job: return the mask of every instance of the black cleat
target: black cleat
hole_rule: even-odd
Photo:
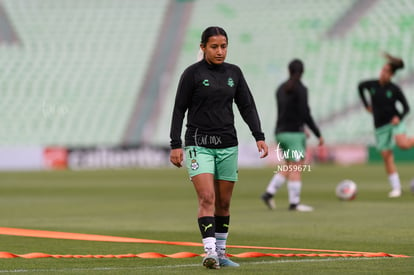
[[[273,195],[267,192],[265,192],[261,197],[261,198],[267,207],[271,210],[275,209],[276,207],[275,202],[273,198]]]

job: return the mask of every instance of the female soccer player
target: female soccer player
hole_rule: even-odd
[[[408,138],[405,133],[406,131],[403,119],[409,111],[409,107],[406,99],[399,86],[391,82],[392,77],[396,71],[404,67],[403,61],[388,54],[384,54],[388,61],[382,68],[378,79],[361,82],[358,87],[360,97],[367,111],[373,114],[375,129],[377,148],[381,153],[390,184],[392,189],[389,194],[390,198],[401,197],[401,185],[397,169],[394,161],[393,148],[395,144],[404,150],[414,146],[414,138]],[[396,106],[397,101],[401,103],[403,108],[402,112],[399,112]],[[371,99],[369,104],[364,92],[368,91]]]
[[[276,142],[278,142],[277,158],[285,161],[282,171],[275,174],[266,188],[266,192],[262,195],[262,199],[270,209],[275,209],[275,204],[273,198],[278,189],[282,186],[287,178],[288,184],[287,183],[289,198],[289,209],[299,211],[313,211],[312,207],[300,203],[301,185],[302,187],[301,174],[303,167],[303,161],[305,157],[306,145],[306,135],[304,131],[305,123],[319,139],[319,145],[323,145],[324,141],[318,128],[311,115],[307,97],[307,89],[300,80],[304,71],[304,66],[302,61],[295,59],[288,66],[290,76],[288,80],[280,85],[276,91],[276,95],[278,115],[275,132],[276,136]]]
[[[177,167],[182,167],[183,155],[181,133],[184,115],[188,110],[185,141],[186,166],[198,198],[198,223],[206,254],[202,264],[208,268],[217,269],[221,266],[240,266],[226,257],[226,240],[228,235],[230,216],[230,203],[234,186],[238,178],[238,142],[234,124],[233,101],[235,102],[244,120],[251,130],[262,158],[267,156],[268,150],[253,97],[241,71],[236,65],[225,63],[228,41],[226,32],[221,27],[208,27],[202,34],[200,47],[204,54],[204,59],[188,67],[183,73],[179,82],[173,111],[170,136],[171,144],[170,161]]]

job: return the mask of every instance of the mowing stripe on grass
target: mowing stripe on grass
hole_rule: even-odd
[[[136,267],[106,267],[84,268],[79,268],[43,269],[26,269],[4,270],[0,270],[0,273],[17,273],[52,272],[62,272],[91,271],[110,271],[133,270],[139,271],[142,270],[156,270],[169,269],[201,266],[201,264],[187,264],[183,265],[160,265],[156,266]],[[371,260],[375,258],[330,258],[328,259],[312,259],[282,260],[274,261],[276,260],[266,261],[262,261],[250,262],[244,264],[246,265],[254,265],[275,264],[292,263],[323,262],[346,261],[350,261]],[[390,259],[385,257],[379,259]]]

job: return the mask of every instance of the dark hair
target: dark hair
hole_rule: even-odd
[[[393,74],[398,70],[404,68],[404,64],[403,59],[392,56],[389,54],[385,52],[386,53],[383,53],[384,56],[387,60]]]
[[[291,61],[288,66],[289,72],[290,77],[285,86],[285,91],[289,93],[294,91],[295,84],[299,81],[304,71],[304,65],[302,61],[298,59],[295,59]]]
[[[208,40],[211,36],[216,36],[221,35],[225,36],[225,37],[228,43],[228,39],[227,34],[223,28],[216,26],[212,26],[207,28],[203,31],[201,38],[201,42],[200,43],[204,46],[207,44]]]

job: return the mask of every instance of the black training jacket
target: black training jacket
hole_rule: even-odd
[[[280,85],[276,91],[277,111],[277,120],[275,130],[275,134],[286,132],[304,132],[304,127],[306,124],[319,139],[321,135],[320,131],[313,119],[308,103],[307,89],[300,80],[295,84],[292,91],[287,92],[285,88],[287,81]]]
[[[238,145],[238,141],[234,124],[233,102],[236,104],[242,117],[249,127],[256,141],[260,140],[264,140],[264,134],[261,129],[261,125],[253,97],[241,71],[236,65],[225,63],[218,65],[209,64],[203,60],[188,67],[183,73],[179,82],[173,111],[170,134],[171,142],[171,148],[173,149],[182,147],[181,134],[183,120],[186,112],[188,111],[185,138],[185,146],[195,145],[210,148],[224,148]]]

